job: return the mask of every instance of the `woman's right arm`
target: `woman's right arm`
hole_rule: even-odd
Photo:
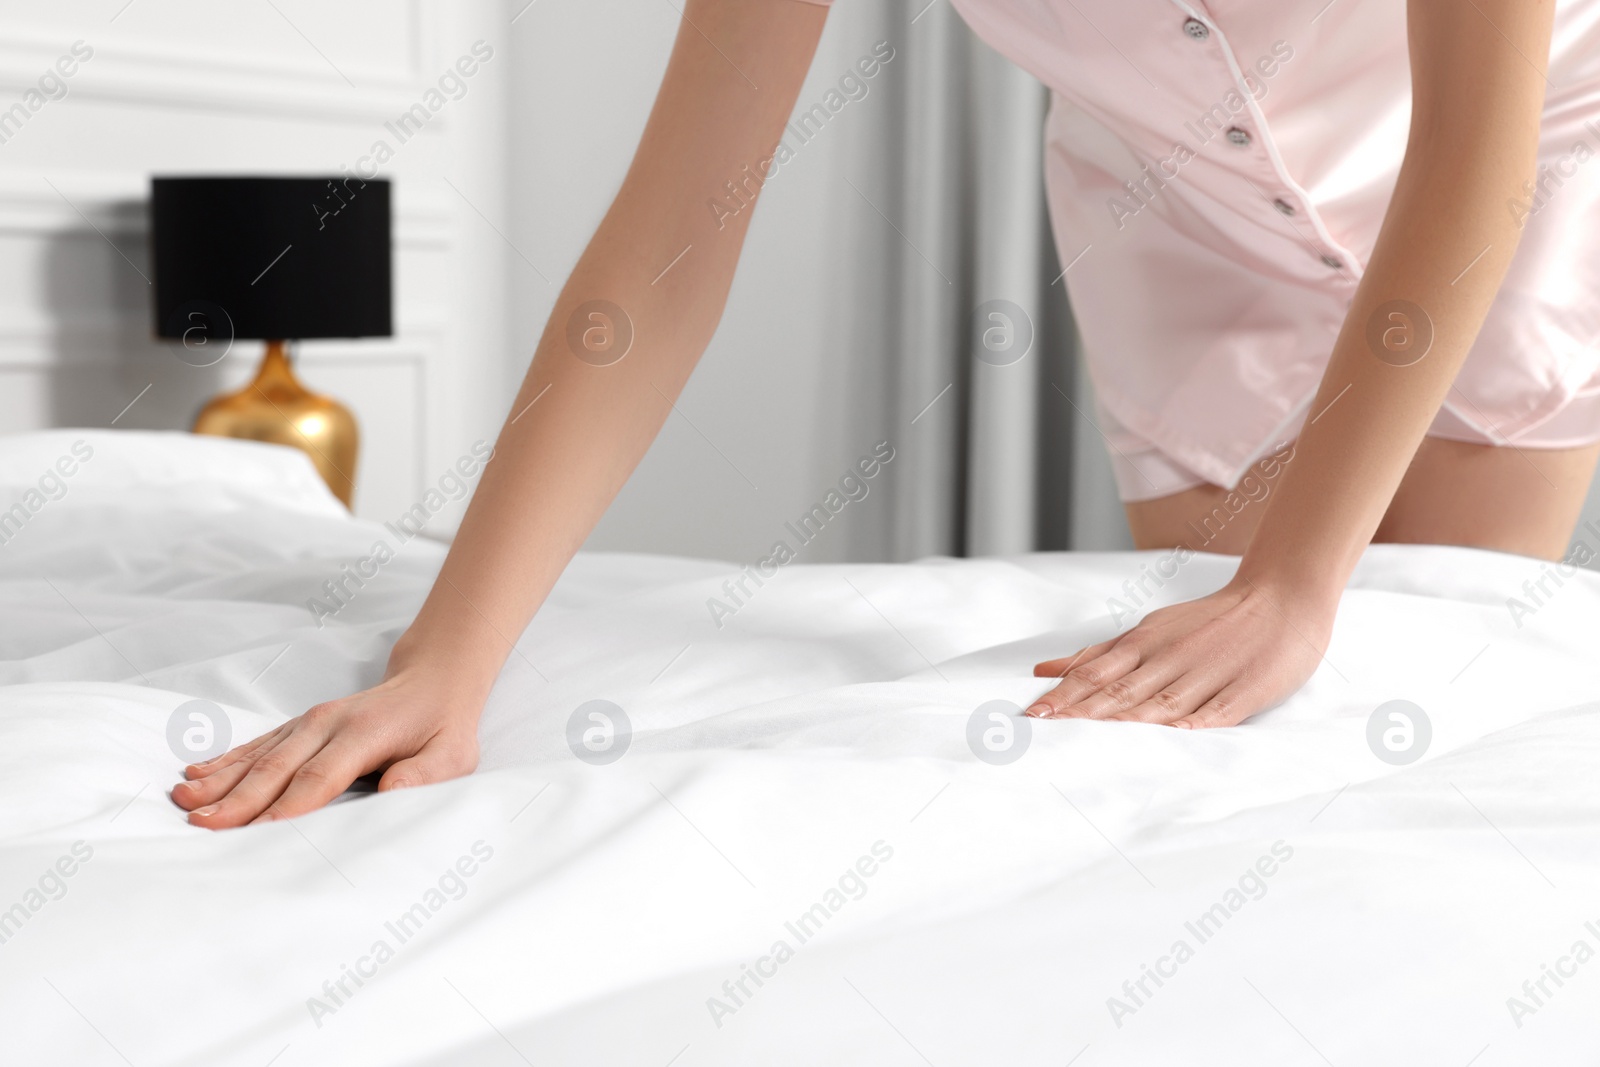
[[[826,8],[794,0],[688,0],[662,86],[623,186],[555,303],[527,375],[442,569],[418,616],[393,648],[384,680],[372,689],[318,706],[204,766],[192,767],[173,795],[194,824],[216,829],[300,814],[326,804],[361,776],[382,769],[381,790],[466,775],[476,767],[478,715],[514,643],[654,439],[719,322],[752,211],[714,212],[708,202],[727,199],[726,182],[741,183],[771,156],[793,107],[823,27]],[[582,359],[569,343],[569,321],[603,330],[624,324],[589,318],[579,310],[597,300],[621,308],[630,322],[634,339],[624,358],[604,366],[605,352]]]

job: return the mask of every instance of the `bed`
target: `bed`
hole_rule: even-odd
[[[84,429],[0,440],[0,522],[0,1063],[164,1065],[827,1064],[1189,1065],[1592,1064],[1600,1060],[1600,653],[1600,577],[1509,556],[1444,547],[1376,546],[1360,563],[1322,668],[1293,700],[1237,729],[1195,732],[1119,722],[1020,722],[1006,713],[1043,691],[1030,665],[1116,632],[1109,603],[1158,562],[1153,554],[1054,554],[905,565],[787,566],[719,627],[708,608],[737,564],[632,555],[580,554],[517,646],[484,713],[480,771],[467,779],[391,794],[356,793],[294,822],[213,833],[189,827],[166,793],[180,778],[192,701],[221,709],[211,728],[243,741],[314,703],[371,684],[442,560],[442,544],[410,539],[329,618],[307,606],[329,580],[395,532],[345,514],[298,452],[241,442]],[[1225,582],[1233,562],[1201,555],[1174,570],[1144,607],[1191,597]],[[1371,723],[1380,707],[1422,709],[1426,736],[1401,758]]]

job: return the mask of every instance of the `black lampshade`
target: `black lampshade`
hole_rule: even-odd
[[[181,338],[199,314],[226,320],[207,324],[208,329],[226,329],[236,338],[284,340],[391,335],[390,182],[357,178],[211,177],[159,177],[152,180],[151,212],[155,333],[162,338]]]

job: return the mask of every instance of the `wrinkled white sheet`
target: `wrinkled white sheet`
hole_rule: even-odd
[[[1294,700],[1238,729],[1192,733],[1130,723],[1035,723],[1026,754],[1006,767],[978,762],[965,740],[972,710],[997,698],[1024,705],[1045,688],[1030,665],[1115,632],[1106,603],[1154,554],[1038,555],[1006,560],[786,568],[719,630],[705,607],[735,565],[638,556],[580,556],[518,645],[485,712],[481,772],[465,780],[388,795],[355,795],[301,820],[217,834],[190,828],[165,794],[182,773],[166,734],[172,710],[196,697],[224,705],[236,741],[379,677],[388,645],[420,603],[443,548],[412,540],[320,631],[305,602],[389,530],[345,517],[293,452],[171,435],[63,431],[0,441],[0,507],[14,500],[79,439],[94,455],[0,547],[0,909],[0,1063],[180,1065],[731,1064],[1336,1064],[1594,1064],[1600,1056],[1600,958],[1600,876],[1600,578],[1575,574],[1518,626],[1505,602],[1543,571],[1532,561],[1453,548],[1377,547],[1360,564],[1324,666]],[[1379,761],[1365,741],[1368,715],[1397,697],[1424,707],[1434,728],[1427,756],[1408,767]],[[606,767],[579,762],[565,741],[568,716],[592,699],[615,701],[632,718],[632,748]],[[1198,556],[1158,593],[1165,604],[1219,586],[1233,562]],[[819,902],[828,920],[804,942],[787,926]],[[1220,902],[1229,917],[1203,941],[1187,926]],[[419,902],[425,917],[402,943],[393,924]]]

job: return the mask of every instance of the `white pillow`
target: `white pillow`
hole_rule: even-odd
[[[101,429],[60,429],[0,437],[0,511],[19,503],[35,511],[46,500],[75,498],[83,502],[144,496],[151,505],[206,510],[234,510],[243,506],[262,505],[334,517],[349,517],[349,513],[330,491],[305,453],[285,446],[180,432],[124,431]]]

